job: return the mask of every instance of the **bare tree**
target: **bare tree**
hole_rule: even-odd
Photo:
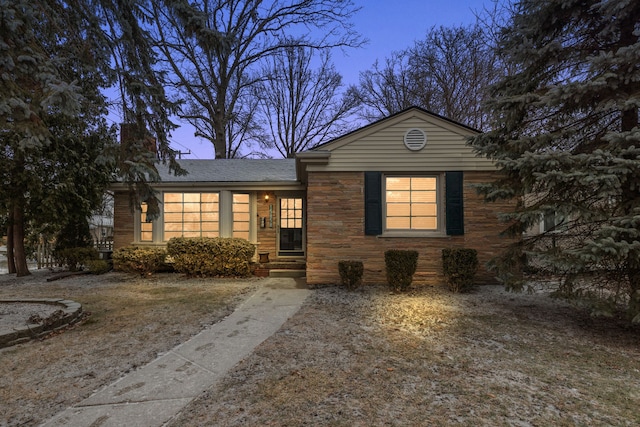
[[[419,106],[481,130],[487,126],[487,116],[481,107],[488,96],[487,89],[500,73],[497,66],[498,62],[489,39],[478,25],[472,27],[432,27],[427,33],[425,39],[416,42],[413,47],[393,54],[391,58],[387,59],[385,68],[381,69],[375,63],[373,70],[361,73],[358,91],[364,107],[362,116],[370,121],[399,111],[413,105]]]
[[[238,150],[229,148],[238,141],[229,142],[227,131],[231,122],[240,108],[238,102],[263,77],[257,71],[259,62],[289,46],[290,40],[284,38],[285,32],[299,34],[298,43],[312,49],[327,49],[335,47],[355,47],[362,43],[359,37],[352,29],[348,21],[356,10],[351,0],[275,0],[271,1],[249,0],[199,0],[192,2],[182,1],[151,5],[157,45],[169,72],[168,76],[178,94],[186,100],[180,116],[195,126],[197,135],[212,142],[216,158],[226,157]]]
[[[488,119],[482,105],[488,95],[487,89],[497,78],[497,61],[492,48],[487,42],[487,38],[480,26],[473,27],[433,27],[423,41],[417,42],[411,50],[410,66],[413,76],[412,80],[416,83],[416,90],[420,91],[421,84],[426,84],[429,92],[429,99],[431,103],[427,108],[433,111],[481,130],[486,127]]]
[[[263,69],[262,74],[270,77],[257,86],[256,97],[260,99],[260,115],[268,130],[260,139],[263,146],[276,148],[283,157],[292,158],[296,153],[344,133],[348,126],[345,120],[354,110],[357,104],[356,98],[347,91],[342,97],[339,93],[342,86],[342,77],[331,63],[329,51],[322,51],[318,68],[314,70],[312,66],[314,59],[312,50],[301,46],[296,42],[292,42],[290,46],[272,57],[269,62]]]
[[[408,51],[392,52],[391,57],[386,59],[382,67],[377,60],[373,65],[373,69],[360,72],[359,86],[356,91],[361,108],[360,114],[363,119],[370,122],[395,113],[414,105],[420,105],[414,98],[413,84],[409,67],[409,58]]]

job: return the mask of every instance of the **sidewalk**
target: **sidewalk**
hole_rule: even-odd
[[[310,291],[291,278],[267,278],[265,284],[224,320],[212,326],[143,367],[127,375],[76,405],[67,409],[42,425],[47,427],[72,426],[103,427],[116,426],[143,427],[162,426],[182,410],[185,406],[224,376],[228,370],[248,355],[261,343],[278,330],[287,319],[297,312]]]

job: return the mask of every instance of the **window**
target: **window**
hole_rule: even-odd
[[[437,177],[392,177],[385,177],[385,213],[385,229],[390,230],[438,230],[438,204]]]
[[[241,238],[249,240],[250,226],[250,205],[249,201],[250,199],[248,194],[233,194],[233,203],[232,207],[233,215],[233,237]]]
[[[364,233],[368,236],[411,237],[441,235],[464,235],[464,173],[460,171],[450,171],[430,176],[385,176],[382,172],[366,171],[364,175]]]
[[[164,216],[164,240],[168,240],[173,237],[217,237],[219,233],[219,193],[165,193],[164,196],[163,212]]]
[[[551,232],[558,232],[562,230],[565,223],[564,219],[561,215],[556,212],[552,211],[542,215],[542,219],[540,225],[540,233]]]
[[[146,216],[148,207],[146,203],[141,203],[140,227],[140,241],[147,242],[153,241],[153,222],[147,222]]]

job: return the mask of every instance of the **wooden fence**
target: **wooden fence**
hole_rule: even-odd
[[[59,267],[53,255],[54,244],[46,241],[41,241],[36,248],[35,261],[37,269]],[[113,250],[113,238],[102,238],[94,241],[94,247],[100,252],[107,252]]]
[[[36,250],[35,259],[37,269],[47,268],[51,268],[55,266],[55,260],[53,256],[53,245],[49,242],[45,241],[41,241],[38,245]]]

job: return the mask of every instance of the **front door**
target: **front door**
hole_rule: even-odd
[[[279,228],[279,247],[278,256],[304,256],[303,221],[303,199],[298,197],[280,197]]]

